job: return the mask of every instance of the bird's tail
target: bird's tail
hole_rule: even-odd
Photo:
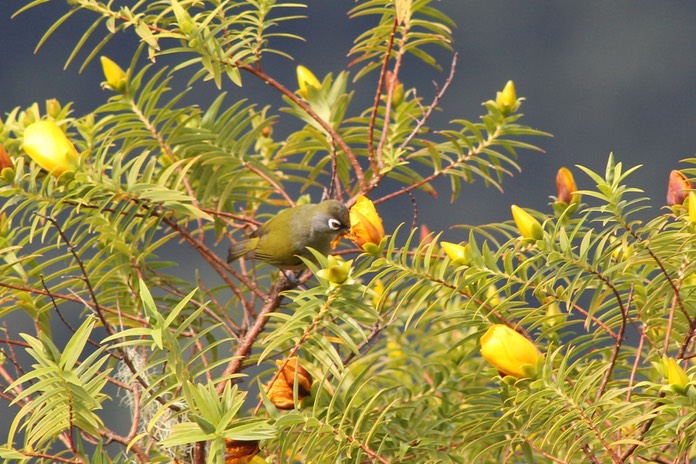
[[[240,241],[231,245],[229,249],[227,258],[227,262],[230,263],[244,256],[250,254],[254,249],[258,238],[253,238]]]

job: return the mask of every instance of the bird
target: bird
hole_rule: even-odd
[[[301,258],[315,260],[308,247],[313,249],[325,256],[331,251],[331,243],[340,235],[344,234],[350,230],[350,218],[348,208],[339,200],[328,200],[315,204],[307,204],[293,207],[282,210],[266,222],[248,238],[231,245],[226,262],[230,263],[242,257],[253,259],[273,265],[282,270],[299,270],[306,266]]]

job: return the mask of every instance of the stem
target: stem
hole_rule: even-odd
[[[264,328],[268,320],[268,316],[278,308],[283,298],[282,293],[286,290],[293,288],[294,284],[285,278],[281,278],[273,287],[266,298],[258,316],[249,330],[244,336],[237,348],[232,359],[222,375],[223,380],[217,385],[217,391],[220,395],[225,387],[226,383],[230,380],[229,377],[238,373],[241,369],[243,363],[249,355],[257,338]]]
[[[398,24],[397,18],[394,18],[392,29],[387,44],[387,48],[381,68],[374,99],[372,111],[368,128],[368,136],[367,145],[369,157],[374,176],[378,175],[382,163],[376,160],[374,152],[374,131],[377,115],[381,100],[382,90],[384,86],[387,69],[391,53]],[[393,84],[396,78],[392,77],[391,81],[387,90],[389,94],[393,94]],[[388,116],[385,116],[385,129],[388,123]]]
[[[350,163],[355,173],[358,183],[363,190],[368,187],[365,179],[363,170],[358,161],[356,156],[340,135],[333,129],[329,123],[325,121],[305,102],[284,86],[261,70],[250,65],[238,63],[224,63],[231,66],[235,66],[252,74],[271,86],[290,99],[318,123],[324,129],[343,151]]]

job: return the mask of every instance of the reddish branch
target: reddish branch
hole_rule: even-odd
[[[371,166],[374,176],[378,175],[382,164],[377,161],[374,151],[374,130],[379,107],[381,102],[382,90],[384,86],[388,66],[398,24],[397,18],[394,18],[392,29],[387,44],[387,50],[385,54],[377,84],[373,106],[368,128],[368,133],[367,148]],[[393,94],[393,84],[396,79],[395,75],[391,80],[387,89],[389,94]],[[388,119],[388,114],[385,117],[385,130]]]
[[[283,297],[281,293],[293,287],[293,283],[285,278],[281,278],[273,287],[269,293],[256,319],[237,347],[233,358],[230,362],[222,375],[223,381],[218,384],[217,389],[217,393],[222,393],[226,384],[229,380],[229,377],[240,372],[243,363],[249,355],[257,338],[264,328],[268,320],[269,315],[278,308]]]
[[[348,159],[355,173],[358,182],[361,188],[365,188],[367,184],[364,177],[364,172],[358,161],[356,156],[340,135],[334,130],[328,122],[323,119],[305,102],[287,88],[258,68],[247,64],[237,63],[225,63],[226,65],[233,66],[246,71],[252,74],[271,86],[290,99],[311,117],[330,135],[332,139],[341,148]]]

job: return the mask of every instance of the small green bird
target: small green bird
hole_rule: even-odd
[[[247,239],[234,244],[230,247],[227,261],[231,262],[241,257],[259,260],[285,270],[295,270],[303,268],[304,264],[300,258],[313,259],[312,254],[306,248],[310,247],[327,256],[331,249],[331,243],[337,236],[350,230],[349,209],[338,200],[328,200],[317,204],[308,204],[284,209],[265,223]]]

